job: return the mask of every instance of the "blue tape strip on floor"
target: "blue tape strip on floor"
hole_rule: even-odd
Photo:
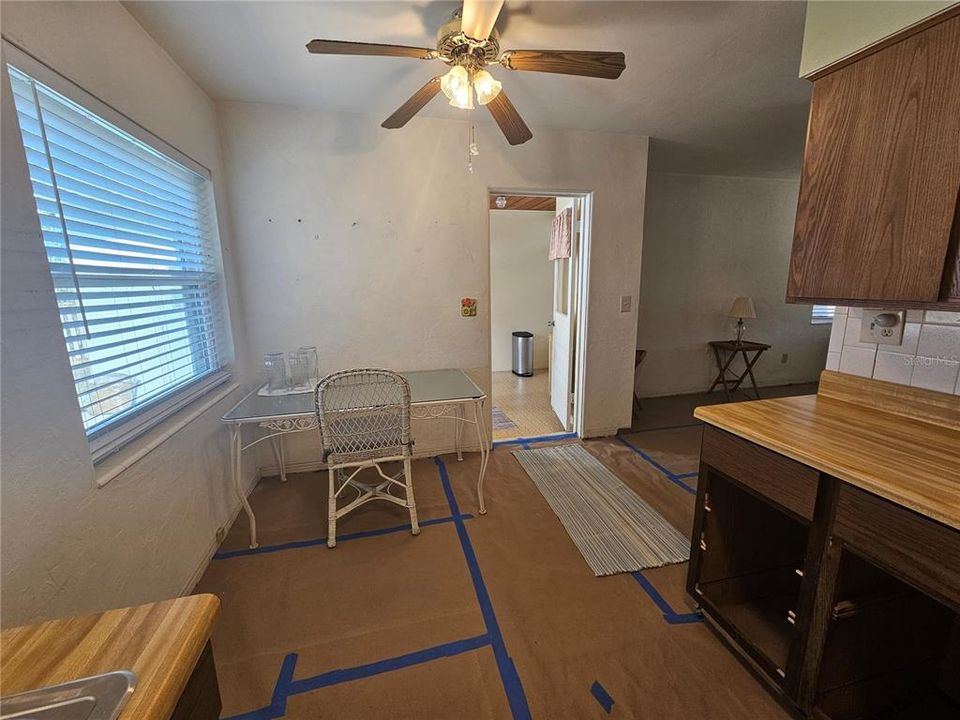
[[[512,659],[507,652],[505,644],[466,526],[461,517],[457,501],[451,485],[445,464],[439,456],[433,459],[438,468],[443,487],[455,524],[461,545],[471,576],[477,598],[493,650],[497,666],[514,720],[530,720],[531,715],[520,679]]]
[[[562,433],[530,437],[520,437],[512,439],[492,442],[494,448],[502,446],[513,445],[520,445],[525,449],[529,449],[529,443],[556,441],[577,438],[578,436],[576,432],[570,432],[568,433]]]
[[[272,720],[283,717],[286,712],[286,704],[290,685],[298,657],[297,653],[292,653],[285,656],[276,682],[270,705],[259,709],[232,716],[224,720]]]
[[[221,560],[243,556],[277,552],[292,549],[312,547],[326,544],[327,537],[270,545],[265,545],[254,548],[245,548],[234,550],[217,552],[213,557],[214,560]],[[410,531],[412,525],[408,524],[338,535],[337,543],[358,539],[373,537],[405,531]],[[425,520],[418,523],[421,527],[455,522],[456,518],[451,517]],[[462,519],[473,519],[473,514],[463,514]]]
[[[292,695],[309,692],[335,684],[366,678],[382,673],[409,667],[445,657],[450,657],[489,645],[491,641],[490,635],[486,634],[462,640],[454,641],[430,648],[352,668],[335,670],[312,677],[292,681],[288,687],[288,693]]]
[[[693,477],[698,475],[698,473],[687,473],[680,475],[674,473],[658,462],[648,454],[641,449],[632,444],[619,434],[616,438],[619,442],[627,447],[667,477],[667,479],[692,494],[696,494],[696,489],[683,481],[683,479]]]
[[[660,594],[646,577],[641,572],[637,571],[630,573],[636,581],[657,606],[663,614],[664,618],[668,624],[686,624],[702,622],[702,616],[698,613],[676,613],[669,604]]]
[[[590,689],[590,692],[607,713],[609,715],[615,702],[602,685],[598,681],[594,681]]]
[[[292,679],[298,657],[297,653],[291,653],[284,658],[271,701],[269,706],[230,717],[224,720],[272,720],[283,717],[286,712],[287,699],[291,696],[310,692],[339,683],[366,678],[379,674],[409,667],[445,657],[450,657],[491,645],[490,635],[485,634],[463,640],[455,641],[375,662],[351,668],[339,669],[297,680]]]

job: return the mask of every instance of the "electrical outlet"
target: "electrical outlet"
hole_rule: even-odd
[[[905,311],[891,311],[879,309],[864,309],[862,313],[860,332],[860,342],[888,345],[901,345],[904,329]]]
[[[785,365],[788,361],[789,356],[788,353],[782,353],[781,356],[780,363]]]
[[[632,295],[621,295],[619,299],[619,307],[621,313],[627,313],[631,311],[632,303]]]

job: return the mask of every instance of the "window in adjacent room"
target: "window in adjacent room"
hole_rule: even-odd
[[[811,324],[827,324],[832,323],[836,306],[828,305],[813,305],[811,313]]]
[[[221,301],[218,241],[211,179],[201,167],[189,168],[12,66],[9,71],[37,209],[84,427],[95,459],[105,456],[224,378],[218,353]]]

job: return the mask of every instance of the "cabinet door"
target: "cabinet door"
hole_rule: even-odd
[[[935,303],[940,297],[951,231],[960,189],[960,14],[952,17],[814,80],[787,295],[791,300],[894,300]]]

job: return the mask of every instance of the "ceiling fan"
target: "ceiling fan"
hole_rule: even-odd
[[[617,79],[625,68],[625,58],[623,52],[535,50],[514,50],[500,51],[498,31],[494,27],[505,0],[464,0],[462,8],[438,31],[436,49],[385,44],[315,39],[306,44],[309,53],[404,57],[426,60],[439,60],[451,66],[447,72],[430,80],[383,122],[382,127],[392,129],[401,128],[437,94],[442,91],[452,106],[462,109],[474,109],[474,95],[477,102],[487,108],[511,145],[523,144],[533,135],[503,90],[500,83],[486,70],[486,66],[496,63],[510,70],[546,72],[609,79]]]

